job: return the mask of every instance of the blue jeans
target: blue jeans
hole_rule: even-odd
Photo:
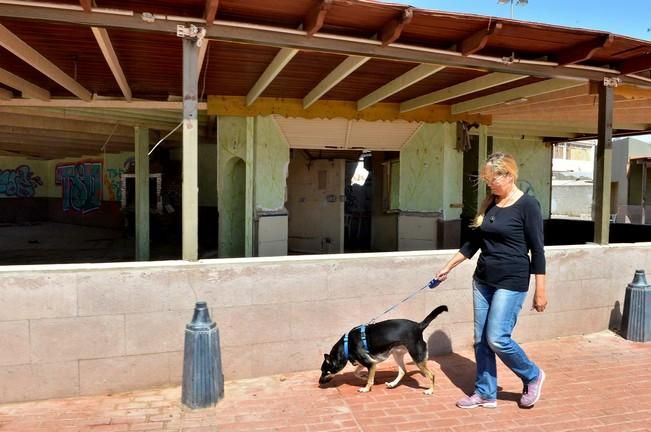
[[[473,279],[474,333],[474,345],[477,369],[475,388],[476,393],[486,399],[496,399],[497,393],[497,383],[496,356],[526,384],[531,382],[539,376],[539,369],[527,356],[522,349],[511,337],[512,331],[515,325],[527,293],[491,287]]]

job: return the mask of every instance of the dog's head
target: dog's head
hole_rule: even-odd
[[[319,384],[323,385],[329,382],[333,378],[335,374],[342,370],[346,366],[346,361],[338,361],[338,358],[332,354],[327,354],[327,352],[324,356],[324,360],[321,366],[321,375],[319,379]]]

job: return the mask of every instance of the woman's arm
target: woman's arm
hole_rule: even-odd
[[[443,281],[447,279],[449,272],[459,264],[467,259],[461,252],[457,252],[448,262],[436,275],[436,279]]]

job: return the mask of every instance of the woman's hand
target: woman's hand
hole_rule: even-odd
[[[545,275],[537,274],[535,276],[535,289],[532,307],[534,309],[538,312],[544,312],[548,304],[546,293],[545,282]]]
[[[436,279],[442,282],[446,280],[451,269],[450,270],[447,266],[442,269],[436,274],[435,279]]]
[[[546,295],[544,291],[540,292],[537,289],[534,295],[533,304],[532,309],[534,309],[538,312],[544,312],[546,308],[548,303]]]

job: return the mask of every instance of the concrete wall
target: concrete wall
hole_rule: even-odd
[[[584,218],[590,220],[592,211],[592,202],[593,184],[589,183],[569,180],[555,181],[552,187],[552,193],[551,212],[555,215],[563,215]]]
[[[318,368],[324,353],[347,329],[367,321],[420,288],[450,258],[454,250],[300,257],[206,260],[194,263],[174,262],[43,266],[0,267],[0,402],[107,393],[176,384],[181,380],[184,325],[190,321],[195,300],[207,301],[220,332],[223,369],[226,380]],[[631,282],[635,269],[651,269],[651,243],[602,246],[547,247],[549,308],[544,314],[533,313],[525,305],[514,338],[523,342],[604,330],[621,315],[626,284]],[[455,269],[449,280],[435,290],[421,292],[387,316],[420,320],[437,305],[448,304],[450,312],[441,316],[426,331],[431,353],[471,348],[472,340],[472,303],[470,282],[475,263],[467,262]]]

